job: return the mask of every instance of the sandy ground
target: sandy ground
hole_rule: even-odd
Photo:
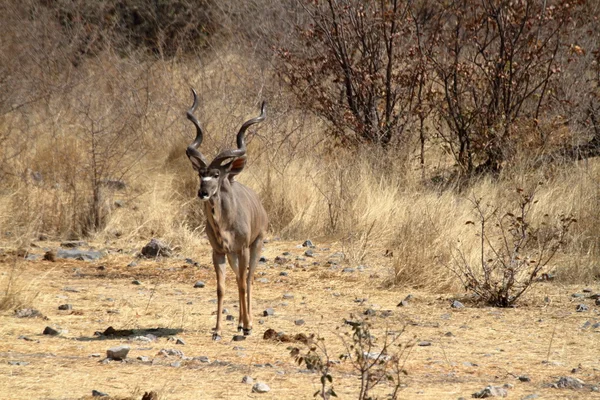
[[[23,261],[6,254],[0,261],[0,275],[3,291],[11,276],[22,297],[46,318],[17,318],[12,309],[0,313],[0,399],[90,399],[94,389],[114,397],[140,399],[145,391],[157,391],[161,399],[310,399],[319,387],[319,376],[296,364],[287,347],[303,345],[263,340],[263,332],[270,328],[293,335],[301,333],[321,335],[329,354],[335,359],[345,351],[339,334],[345,330],[342,319],[361,316],[367,308],[375,310],[373,333],[382,344],[386,330],[396,332],[405,329],[398,342],[403,345],[429,341],[431,346],[415,346],[405,351],[402,399],[464,399],[488,385],[509,385],[508,398],[519,399],[536,394],[542,399],[581,399],[600,398],[593,388],[600,385],[600,329],[583,324],[600,322],[600,308],[591,300],[571,297],[572,293],[581,293],[584,287],[567,287],[554,283],[539,283],[519,308],[507,309],[471,307],[450,309],[452,294],[442,295],[403,289],[383,289],[380,282],[390,273],[384,257],[374,257],[363,271],[343,272],[344,264],[333,270],[327,262],[339,249],[333,244],[314,248],[317,257],[296,261],[305,251],[298,243],[276,241],[267,244],[264,254],[269,261],[260,264],[255,278],[253,335],[241,342],[231,341],[237,325],[237,293],[231,271],[228,276],[225,306],[236,321],[226,323],[222,342],[211,341],[211,328],[215,325],[216,296],[214,271],[209,263],[210,248],[202,249],[197,266],[186,263],[184,258],[138,261],[138,266],[127,266],[135,258],[130,254],[113,253],[98,262],[71,261]],[[358,398],[359,377],[346,361],[332,366],[333,385],[340,399]],[[123,337],[95,336],[109,327],[134,330],[134,335],[155,334],[158,338],[150,343]],[[123,344],[132,347],[126,361],[103,362],[108,348]],[[579,390],[550,388],[563,375],[583,380],[587,386]],[[251,393],[252,386],[241,382],[245,374],[270,385],[270,393]],[[159,354],[161,349],[180,349],[186,357],[208,357],[208,362]],[[46,326],[59,327],[62,333],[56,337],[41,334]],[[392,388],[385,383],[376,393],[383,400]],[[273,260],[287,250],[289,262],[282,265]],[[410,293],[414,297],[405,308],[395,306]],[[275,309],[274,316],[262,317],[262,313],[268,306]],[[587,312],[575,312],[578,303],[589,305]],[[58,305],[71,303],[73,310],[60,311]],[[193,288],[198,279],[206,282],[205,288]],[[530,382],[520,382],[518,376],[528,375]],[[182,338],[186,344],[176,344],[172,337]],[[293,322],[300,318],[306,322],[300,327]],[[392,310],[388,317],[381,316],[383,310]],[[600,293],[600,286],[591,287],[593,293]]]

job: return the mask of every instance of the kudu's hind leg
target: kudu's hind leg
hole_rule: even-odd
[[[217,282],[217,320],[213,335],[213,340],[221,340],[221,330],[222,316],[223,304],[225,288],[225,282],[226,262],[225,255],[213,252],[213,262],[216,274]]]
[[[247,279],[247,306],[249,322],[247,329],[248,330],[244,330],[244,335],[250,335],[252,330],[253,320],[252,296],[253,276],[261,253],[263,242],[263,236],[259,235],[255,241],[250,245],[249,265]]]
[[[250,326],[251,318],[249,314],[247,298],[248,292],[248,273],[250,257],[250,251],[248,247],[240,251],[239,256],[238,284],[239,296],[239,304],[241,317],[241,321],[243,325],[243,329],[244,335],[250,335]]]

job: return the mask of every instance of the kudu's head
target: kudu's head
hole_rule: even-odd
[[[266,115],[265,109],[266,103],[262,102],[261,113],[258,117],[249,120],[244,123],[237,134],[237,149],[231,149],[223,151],[216,156],[212,162],[208,163],[206,159],[198,149],[202,143],[203,137],[203,131],[194,113],[198,105],[198,99],[196,91],[192,89],[194,99],[193,104],[187,112],[187,118],[196,126],[196,138],[187,148],[186,153],[194,168],[199,173],[200,181],[200,188],[198,192],[198,196],[202,201],[206,201],[218,193],[224,183],[227,184],[238,174],[242,171],[246,163],[246,152],[245,133],[248,127],[264,120]]]

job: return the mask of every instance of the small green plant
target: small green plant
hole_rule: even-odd
[[[341,340],[347,352],[339,356],[340,362],[349,362],[360,377],[360,383],[359,400],[371,400],[375,398],[371,395],[374,388],[385,382],[391,384],[392,390],[386,398],[394,400],[398,398],[399,393],[403,386],[401,378],[406,372],[403,367],[413,345],[399,345],[398,340],[404,331],[394,332],[386,331],[382,343],[378,343],[377,339],[372,333],[372,323],[367,319],[345,320],[343,325],[339,327]],[[307,344],[307,349],[303,351],[296,347],[289,347],[290,354],[300,366],[304,364],[307,368],[320,374],[320,388],[312,396],[326,399],[337,397],[333,383],[332,367],[336,363],[331,358],[328,352],[323,338],[317,338]],[[392,351],[397,346],[397,351]]]
[[[498,209],[482,203],[482,199],[474,198],[472,202],[478,222],[469,221],[465,223],[478,228],[479,246],[478,262],[471,262],[462,249],[458,248],[451,269],[461,282],[466,290],[476,295],[477,299],[490,305],[501,307],[512,307],[519,299],[537,280],[564,243],[570,226],[577,221],[571,216],[560,215],[557,219],[545,214],[541,223],[532,222],[532,210],[535,203],[536,187],[529,192],[517,187],[516,192],[518,202],[517,211],[502,213]]]

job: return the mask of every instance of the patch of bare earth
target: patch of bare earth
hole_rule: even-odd
[[[541,283],[519,308],[509,309],[467,307],[460,309],[450,308],[451,297],[415,291],[383,289],[380,284],[391,268],[383,258],[376,259],[364,269],[344,272],[346,266],[326,263],[340,248],[314,248],[315,257],[306,257],[298,243],[270,242],[263,251],[268,262],[260,264],[254,281],[254,334],[242,342],[231,341],[237,325],[237,291],[229,270],[225,306],[235,320],[226,322],[222,342],[211,341],[211,329],[215,323],[215,277],[210,261],[208,244],[195,266],[177,258],[139,262],[131,267],[132,256],[111,255],[97,262],[71,261],[15,261],[6,256],[0,263],[1,278],[6,278],[17,262],[19,279],[37,294],[31,304],[46,318],[17,318],[11,309],[0,314],[0,390],[3,399],[91,399],[93,389],[114,397],[141,399],[144,392],[156,391],[161,399],[240,399],[245,398],[310,399],[319,386],[319,376],[298,366],[289,355],[288,344],[263,339],[263,332],[270,328],[293,335],[314,333],[323,337],[329,353],[335,357],[345,352],[337,329],[349,315],[361,316],[368,307],[376,312],[371,318],[376,336],[382,339],[386,330],[398,331],[407,326],[400,342],[431,342],[431,346],[415,346],[407,357],[405,384],[401,399],[448,399],[465,398],[489,385],[501,386],[509,383],[509,398],[519,399],[535,393],[544,399],[577,399],[600,398],[591,388],[600,384],[600,329],[593,324],[600,322],[599,307],[592,301],[570,296],[583,288]],[[333,365],[334,386],[339,398],[357,398],[359,379],[347,363]],[[563,376],[577,377],[587,384],[583,389],[558,389],[548,386]],[[107,348],[127,344],[131,349],[125,361],[104,361]],[[270,393],[251,393],[252,386],[241,382],[245,374],[270,385]],[[134,330],[127,337],[94,335],[108,328]],[[41,334],[47,325],[62,331],[58,337]],[[161,349],[179,349],[184,355],[161,355]],[[404,307],[396,306],[409,293],[415,297]],[[589,311],[576,312],[577,303],[587,303]],[[271,316],[261,316],[268,306],[276,312]],[[58,310],[60,304],[72,304],[72,310]],[[206,283],[205,288],[193,288],[198,279]],[[274,261],[276,256],[287,258],[281,264]],[[181,338],[186,344],[177,344],[173,338]],[[294,323],[301,318],[306,324],[299,326]],[[530,381],[518,380],[525,375]]]

